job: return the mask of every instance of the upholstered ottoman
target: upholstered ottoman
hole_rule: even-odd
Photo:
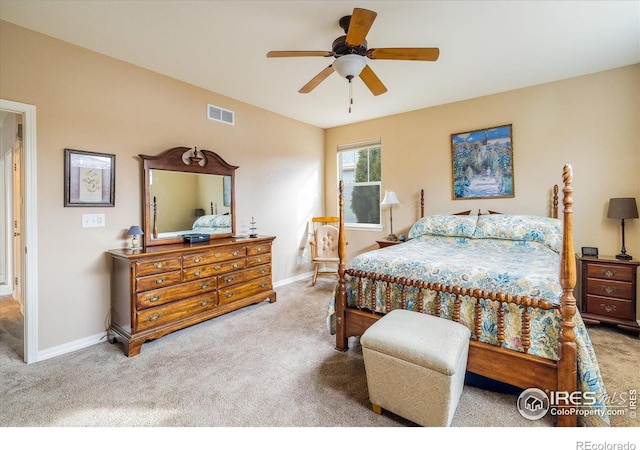
[[[391,311],[367,329],[360,338],[362,348],[370,401],[374,411],[379,414],[385,409],[422,426],[449,426],[453,417],[463,389],[467,361],[470,332],[467,327],[453,321],[416,312],[398,309]]]

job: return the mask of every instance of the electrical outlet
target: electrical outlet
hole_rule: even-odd
[[[82,228],[93,227],[105,227],[105,214],[82,214]]]

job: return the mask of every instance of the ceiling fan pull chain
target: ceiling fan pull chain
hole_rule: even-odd
[[[349,113],[351,113],[351,105],[353,104],[352,91],[352,78],[349,78]]]

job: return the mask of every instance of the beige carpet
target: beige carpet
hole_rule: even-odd
[[[256,304],[144,344],[140,356],[125,358],[119,345],[106,342],[68,354],[29,365],[22,363],[22,319],[14,300],[0,300],[0,425],[4,427],[402,427],[414,425],[390,413],[377,415],[372,412],[368,401],[362,352],[357,339],[350,339],[351,349],[347,352],[335,351],[335,339],[326,330],[326,308],[334,282],[329,278],[322,278],[314,288],[305,280],[278,288],[278,302]],[[554,425],[549,418],[532,422],[522,417],[516,409],[516,396],[465,386],[452,427],[537,427]],[[640,344],[639,339],[608,328],[590,329],[608,391],[621,392],[640,388],[637,366]],[[638,427],[638,420],[625,416],[610,419],[613,426]]]

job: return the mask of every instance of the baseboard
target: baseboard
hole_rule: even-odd
[[[309,278],[313,277],[313,272],[308,272],[296,276],[275,282],[273,284],[274,289],[276,288]]]
[[[106,341],[107,337],[106,331],[98,334],[84,338],[61,345],[37,352],[36,361],[41,361],[75,351]]]

